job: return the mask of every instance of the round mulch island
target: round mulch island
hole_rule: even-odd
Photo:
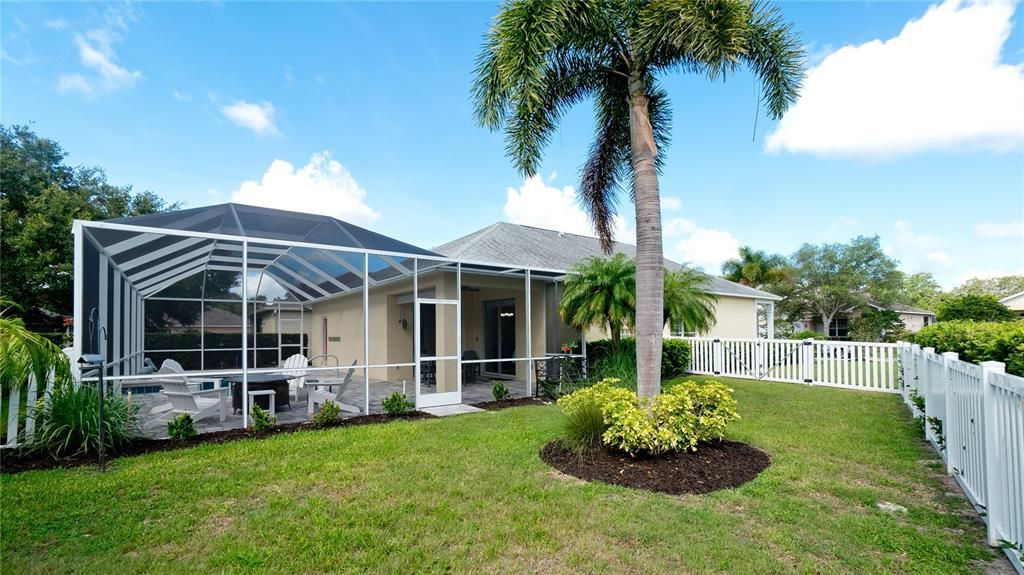
[[[544,445],[540,453],[541,459],[566,474],[588,481],[595,480],[612,484],[678,495],[690,493],[701,494],[721,489],[737,487],[753,479],[771,463],[768,455],[758,449],[742,443],[725,441],[701,444],[697,451],[635,457],[601,448],[579,454],[566,447],[560,439]]]

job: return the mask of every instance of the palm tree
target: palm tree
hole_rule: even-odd
[[[71,375],[70,364],[61,349],[47,339],[28,330],[20,318],[10,316],[10,311],[18,306],[6,298],[0,297],[0,390],[18,389],[27,384],[29,377],[34,376],[37,382],[45,382],[52,371],[56,382],[68,381]]]
[[[614,341],[619,341],[624,327],[631,327],[635,313],[635,262],[619,252],[610,258],[590,257],[576,264],[567,276],[559,309],[563,322],[581,331],[595,325],[606,328]]]
[[[663,326],[670,322],[681,322],[690,330],[698,332],[707,332],[715,323],[715,305],[718,297],[708,291],[709,279],[707,275],[687,267],[683,267],[675,271],[666,271],[664,277],[664,317]]]
[[[763,84],[762,100],[772,118],[779,118],[797,96],[803,68],[803,50],[776,7],[746,0],[510,0],[502,7],[488,35],[481,54],[473,90],[477,121],[487,128],[506,130],[506,151],[520,172],[529,177],[538,171],[543,148],[555,130],[559,117],[574,104],[593,97],[596,116],[596,135],[582,172],[579,192],[607,254],[612,250],[612,221],[621,185],[631,181],[630,197],[635,205],[637,245],[637,301],[636,326],[639,395],[652,396],[660,390],[661,328],[663,320],[663,258],[658,173],[662,162],[657,151],[669,142],[670,118],[668,95],[656,78],[670,71],[696,72],[716,81],[746,63]]]
[[[763,251],[744,246],[739,249],[739,258],[728,260],[721,267],[724,278],[750,287],[759,288],[771,284],[776,283],[785,278],[787,265],[785,258],[780,255],[770,255]]]

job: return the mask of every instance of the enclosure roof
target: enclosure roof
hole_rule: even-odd
[[[433,250],[449,258],[479,261],[489,261],[502,264],[529,267],[541,267],[567,271],[575,264],[588,257],[604,255],[598,238],[503,222],[499,222],[435,248]],[[781,300],[779,296],[709,275],[709,292],[720,295],[771,300]],[[636,257],[636,245],[614,241],[613,253],[621,253],[631,258]],[[666,268],[675,270],[682,266],[676,262],[665,259]]]
[[[437,254],[329,216],[281,210],[234,203],[224,203],[215,205],[148,215],[108,220],[113,223],[158,228],[232,235],[254,240],[267,239],[305,242],[349,248],[355,248],[412,255],[436,256]]]
[[[89,240],[144,297],[167,294],[188,285],[208,295],[212,283],[223,284],[224,274],[241,274],[243,260],[247,265],[247,272],[268,278],[296,301],[305,302],[332,297],[361,289],[366,282],[372,285],[409,276],[414,268],[413,258],[440,258],[437,254],[325,215],[302,213],[231,203],[99,222],[79,222]],[[243,239],[248,243],[247,257],[243,258]],[[363,272],[365,251],[370,269]],[[192,277],[206,274],[202,282]],[[227,285],[241,285],[237,279]]]

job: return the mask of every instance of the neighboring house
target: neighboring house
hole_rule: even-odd
[[[566,272],[585,258],[605,256],[597,238],[528,226],[499,222],[438,247],[433,250],[454,259],[495,262],[516,266],[543,267]],[[715,325],[705,335],[717,337],[751,338],[773,336],[774,314],[774,302],[783,299],[778,296],[717,277],[708,275],[708,291],[719,297],[715,307]],[[636,254],[636,246],[615,241],[613,251],[633,258]],[[676,324],[665,326],[665,336],[692,335],[684,326]],[[591,329],[586,336],[589,340],[609,337],[605,330]],[[665,259],[666,267],[671,270],[679,269],[681,264]],[[759,316],[762,327],[759,334]]]
[[[865,306],[855,306],[839,312],[834,316],[827,330],[824,330],[820,316],[806,315],[801,321],[794,324],[794,329],[798,331],[807,329],[827,334],[830,339],[844,340],[848,339],[852,320],[859,316],[863,312],[865,307],[877,310],[887,309],[898,312],[907,332],[914,333],[936,321],[934,312],[902,304],[894,304],[885,306],[869,301]]]
[[[1004,305],[1019,316],[1024,317],[1024,291],[1017,293],[998,300]]]
[[[204,331],[208,333],[224,334],[229,333],[241,333],[242,321],[240,315],[217,307],[207,306],[202,318],[197,316],[194,324],[182,324],[179,320],[165,316],[163,320],[164,325],[160,328],[149,328],[152,333],[160,332],[173,334]],[[241,311],[241,304],[231,304]]]

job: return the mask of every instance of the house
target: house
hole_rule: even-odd
[[[1024,317],[1024,291],[1000,299],[999,302],[1004,305],[1019,316]]]
[[[855,306],[838,312],[833,318],[826,332],[823,327],[820,317],[807,315],[793,326],[796,331],[809,330],[827,334],[830,339],[843,340],[849,339],[849,331],[851,327],[851,321],[860,315],[866,309],[882,310],[886,309],[898,312],[907,332],[914,333],[936,321],[934,312],[903,304],[893,304],[885,306],[878,303],[870,301],[863,306]]]
[[[345,401],[368,412],[384,395],[396,391],[414,396],[418,408],[461,403],[465,395],[490,396],[490,380],[504,379],[515,396],[531,393],[535,367],[560,351],[565,342],[585,342],[604,333],[579,334],[559,321],[557,306],[566,272],[582,258],[602,254],[595,238],[502,223],[490,226],[429,251],[327,216],[232,204],[219,205],[100,222],[75,221],[74,355],[97,354],[105,356],[109,380],[138,382],[144,360],[175,359],[196,376],[225,377],[225,372],[240,372],[243,382],[254,367],[264,374],[299,349],[298,340],[286,341],[278,325],[292,333],[296,312],[299,317],[298,331],[308,334],[307,357],[323,357],[323,374],[358,382],[346,391]],[[186,305],[204,309],[244,309],[239,326],[218,326],[228,332],[182,340],[179,348],[154,349],[147,341],[148,318],[169,306]],[[716,278],[709,278],[712,291],[719,297],[712,335],[752,338],[771,316],[778,297]],[[619,243],[616,250],[633,256],[635,247]]]

